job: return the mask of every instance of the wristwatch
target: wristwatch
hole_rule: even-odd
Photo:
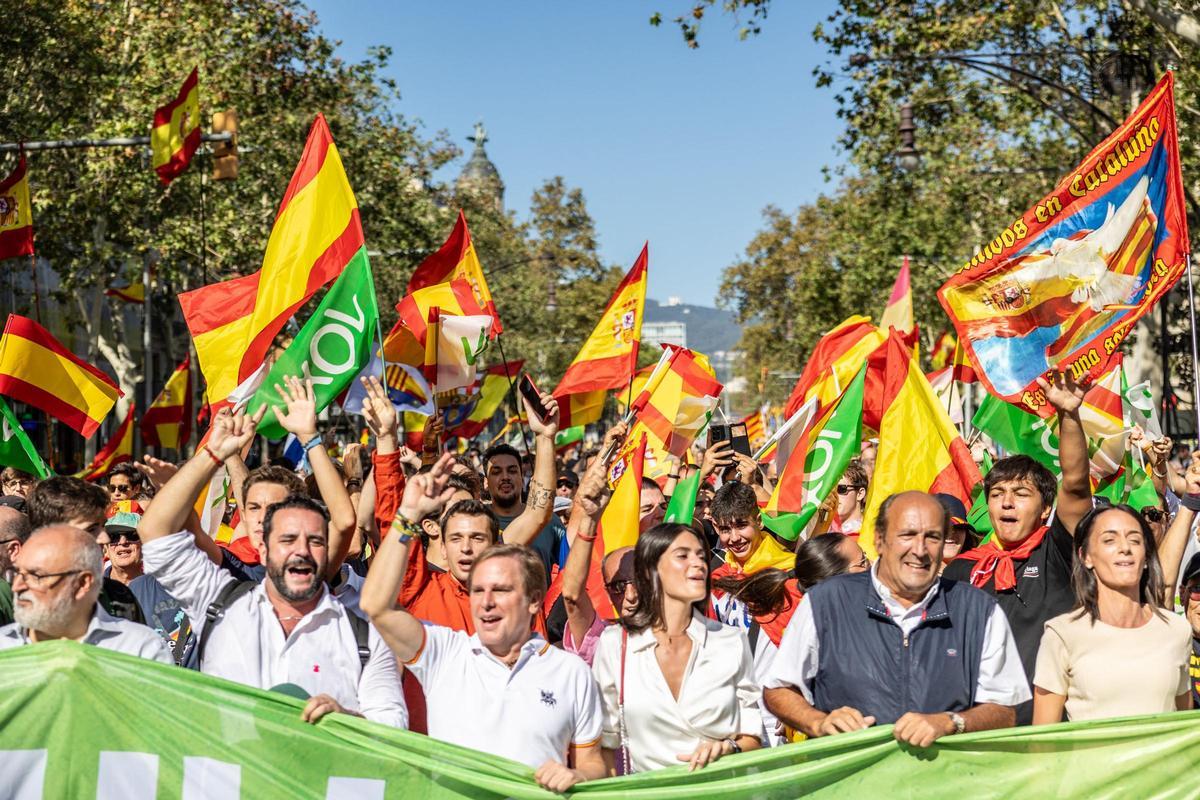
[[[741,746],[737,742],[734,738],[730,737],[725,739],[724,741],[730,744],[731,747],[734,754],[740,753],[743,751]]]
[[[962,734],[965,730],[965,718],[956,712],[951,711],[947,713],[954,726],[954,734]]]

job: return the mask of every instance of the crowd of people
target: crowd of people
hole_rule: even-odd
[[[1025,455],[997,459],[982,484],[992,535],[981,543],[959,498],[908,490],[885,499],[870,530],[862,528],[875,453],[868,440],[799,542],[781,540],[764,528],[760,511],[771,491],[774,470],[713,442],[692,466],[675,462],[664,484],[643,480],[636,545],[606,551],[601,518],[612,495],[605,457],[628,433],[623,423],[608,428],[601,443],[565,458],[555,451],[558,405],[545,394],[543,417],[526,408],[534,444],[526,456],[506,444],[453,456],[430,433],[423,453],[402,446],[394,407],[377,379],[367,379],[363,412],[375,446],[346,445],[335,460],[321,431],[311,384],[292,379],[282,388],[277,420],[305,447],[306,476],[278,463],[246,468],[260,416],[227,409],[215,415],[203,446],[181,465],[154,458],[115,467],[100,485],[60,475],[39,481],[10,468],[0,474],[0,649],[66,638],[306,699],[301,718],[313,724],[331,712],[356,715],[529,764],[541,786],[563,792],[578,782],[684,764],[696,770],[730,754],[891,724],[896,739],[918,748],[969,731],[1191,709],[1200,677],[1200,555],[1193,524],[1200,505],[1200,458],[1177,459],[1169,442],[1130,438],[1146,454],[1160,503],[1142,511],[1093,497],[1087,440],[1078,414],[1084,390],[1065,378],[1043,387],[1058,416],[1060,476]],[[219,544],[202,528],[195,504],[222,468],[231,479],[233,540]],[[693,469],[702,472],[692,522],[664,521],[670,498]]]

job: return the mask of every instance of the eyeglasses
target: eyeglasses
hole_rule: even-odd
[[[1160,509],[1154,508],[1144,508],[1142,511],[1142,515],[1150,522],[1159,522],[1166,518],[1166,512]]]
[[[858,489],[863,488],[855,485],[851,485],[839,484],[837,487],[837,493],[840,495],[845,495],[858,490]]]
[[[30,587],[36,589],[46,589],[47,581],[52,578],[58,578],[80,573],[83,570],[75,570],[53,573],[39,573],[31,572],[20,569],[14,569],[14,579],[19,578]]]
[[[633,581],[628,579],[614,579],[614,580],[606,584],[606,588],[609,593],[613,595],[623,595],[629,585],[633,583]]]

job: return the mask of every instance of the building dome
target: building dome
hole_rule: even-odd
[[[474,129],[474,135],[467,137],[475,146],[471,156],[457,180],[457,187],[460,192],[476,194],[490,199],[498,211],[503,211],[504,184],[497,169],[486,154],[485,143],[488,137],[482,122],[477,122]]]

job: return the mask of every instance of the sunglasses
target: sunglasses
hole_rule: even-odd
[[[118,538],[107,543],[107,546],[114,546],[121,543],[136,544],[140,544],[140,536],[136,533],[122,533]]]
[[[127,492],[132,491],[133,487],[131,484],[125,484],[109,483],[107,488],[111,491],[118,491]]]
[[[837,487],[837,493],[842,496],[866,487],[862,487],[854,485],[839,484]]]
[[[627,588],[634,581],[627,579],[614,579],[614,580],[606,584],[606,588],[609,593],[613,595],[624,595]]]
[[[1142,510],[1142,515],[1150,522],[1159,522],[1166,518],[1166,512],[1160,509],[1152,508],[1146,508]]]
[[[1189,601],[1200,601],[1200,585],[1192,585],[1194,586],[1183,587],[1181,592]]]

